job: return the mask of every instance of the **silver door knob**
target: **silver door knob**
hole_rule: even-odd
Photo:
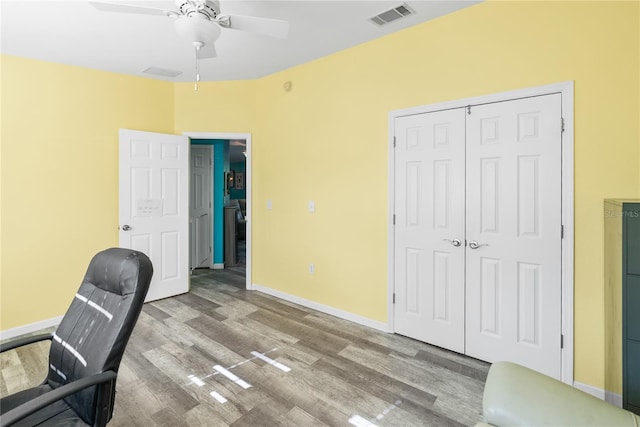
[[[122,230],[124,231],[128,231],[132,229],[131,228],[130,226],[125,224],[125,225],[122,226]]]
[[[458,239],[443,239],[443,240],[448,242],[454,246],[457,247],[461,246],[461,241]]]
[[[474,250],[479,248],[483,246],[488,246],[488,244],[480,244],[477,242],[473,240],[469,242],[469,247]]]

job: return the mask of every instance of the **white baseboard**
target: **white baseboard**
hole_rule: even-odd
[[[618,394],[595,387],[584,383],[574,382],[574,387],[578,389],[594,396],[618,407],[622,407],[622,395]]]
[[[214,269],[224,269],[224,263],[214,263],[212,267]]]
[[[622,408],[623,404],[623,402],[622,395],[608,391],[605,391],[605,400],[609,403],[615,406]]]
[[[586,384],[574,381],[574,387],[578,389],[596,397],[602,400],[605,400],[605,391],[602,389]]]
[[[252,283],[251,289],[257,291],[309,308],[346,320],[375,329],[384,332],[391,332],[388,327],[387,323],[381,322],[325,305],[273,289]]]
[[[54,318],[53,318],[17,327],[1,331],[0,332],[0,340],[12,339],[19,336],[36,332],[52,327],[58,326],[62,320],[63,316],[59,316]]]

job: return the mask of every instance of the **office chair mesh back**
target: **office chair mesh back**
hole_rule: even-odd
[[[142,253],[120,248],[112,248],[99,253],[92,259],[84,279],[70,307],[54,335],[49,356],[49,373],[46,381],[53,389],[86,376],[110,370],[117,371],[127,343],[143,305],[153,270],[150,260]],[[65,402],[87,423],[91,424],[96,412],[95,398],[96,391],[94,387],[65,398]]]

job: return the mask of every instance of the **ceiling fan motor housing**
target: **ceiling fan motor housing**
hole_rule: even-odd
[[[215,19],[219,13],[219,3],[211,0],[175,0],[175,3],[182,15],[190,17],[200,16],[208,20],[215,20]]]

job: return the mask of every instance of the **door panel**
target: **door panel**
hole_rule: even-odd
[[[511,360],[560,379],[561,289],[561,127],[560,94],[555,94],[472,107],[467,123],[467,146],[466,222],[468,242],[466,272],[466,354],[486,361]],[[479,246],[473,249],[472,242]]]
[[[501,335],[501,322],[499,316],[500,312],[499,307],[500,303],[501,287],[500,279],[501,275],[501,263],[499,259],[494,259],[483,257],[480,261],[480,302],[482,309],[480,319],[480,330],[483,334],[497,336]]]
[[[190,155],[191,161],[191,169],[190,167],[191,181],[190,220],[191,230],[191,268],[208,267],[212,267],[212,244],[213,240],[212,231],[212,154],[212,148],[205,146],[192,146]]]
[[[187,292],[189,287],[188,262],[188,178],[188,137],[120,129],[119,212],[120,229],[119,234],[119,246],[144,252],[151,260],[154,267],[154,273],[146,301],[150,301]]]
[[[396,303],[394,313],[394,323],[396,332],[460,352],[464,352],[464,304],[459,303],[464,300],[464,245],[452,246],[453,239],[464,241],[464,109],[453,110],[398,118],[396,122],[396,167],[395,287]]]

